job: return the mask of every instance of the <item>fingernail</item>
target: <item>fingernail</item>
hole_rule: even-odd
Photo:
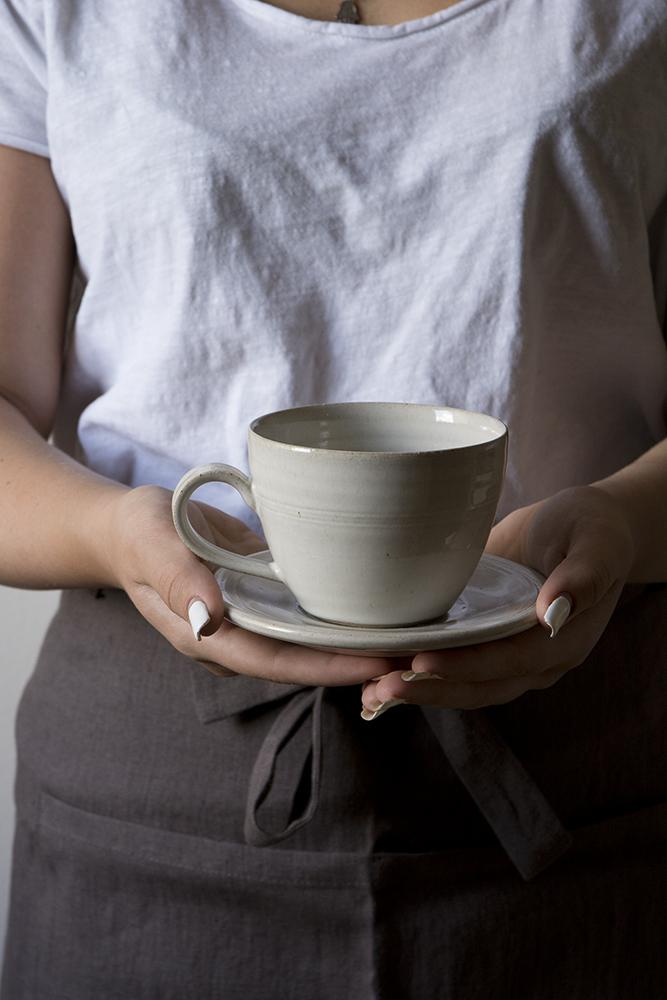
[[[406,704],[405,699],[391,699],[386,702],[381,703],[379,708],[375,710],[368,709],[364,707],[360,713],[362,718],[366,721],[371,721],[392,707],[401,704]]]
[[[201,599],[194,599],[188,607],[188,615],[196,641],[201,641],[201,637],[200,633],[202,628],[210,621],[210,614],[206,605]]]
[[[425,672],[418,672],[408,671],[401,674],[401,679],[406,682],[425,680],[444,680],[441,676]]]
[[[548,607],[544,616],[544,621],[551,631],[550,638],[554,638],[569,616],[572,608],[571,600],[566,595],[559,595]]]

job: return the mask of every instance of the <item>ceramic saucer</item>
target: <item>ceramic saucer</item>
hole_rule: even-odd
[[[424,650],[467,645],[494,640],[527,630],[537,623],[535,601],[544,579],[539,573],[502,557],[484,554],[469,582],[447,615],[424,624],[391,628],[354,627],[325,622],[309,615],[301,609],[291,591],[283,583],[220,568],[214,573],[226,601],[226,615],[235,624],[255,633],[293,643],[350,654],[380,656],[402,656]],[[268,563],[272,558],[266,549],[251,556]]]

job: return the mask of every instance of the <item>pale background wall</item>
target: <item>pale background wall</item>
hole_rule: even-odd
[[[34,665],[46,629],[55,611],[61,591],[31,591],[0,586],[0,861],[0,943],[4,942],[9,888],[9,878],[14,816],[13,789],[15,761],[14,734],[14,721],[17,703]]]

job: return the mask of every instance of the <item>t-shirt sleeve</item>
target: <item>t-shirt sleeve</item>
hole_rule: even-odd
[[[47,89],[47,64],[45,46],[43,0],[0,0],[0,143],[40,155],[49,157],[46,121]]]

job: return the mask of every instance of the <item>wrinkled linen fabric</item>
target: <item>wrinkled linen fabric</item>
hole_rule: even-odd
[[[403,705],[368,723],[360,718],[358,686],[305,689],[242,676],[220,679],[178,652],[141,616],[123,590],[64,590],[18,712],[17,829],[1,1000],[194,1000],[202,997],[355,1000],[611,1000],[660,997],[667,972],[665,906],[667,791],[662,761],[667,757],[667,633],[659,625],[667,614],[667,585],[656,585],[619,607],[590,658],[549,690],[531,692],[507,705],[462,714],[484,719],[484,739],[471,745],[454,712],[439,710],[438,721],[454,718],[448,741],[453,767],[420,707]],[[568,850],[526,881],[507,851],[511,798],[488,819],[479,807],[501,800],[490,779],[513,752],[561,817],[573,841]],[[306,713],[279,747],[272,740],[285,717],[312,691],[322,712],[318,806],[309,820],[268,847],[246,842],[248,817],[254,815],[261,830],[279,831],[307,812],[311,786],[312,715]],[[273,777],[261,802],[255,800],[251,780],[269,758]],[[493,729],[507,743],[496,760],[478,759]],[[531,795],[518,803],[518,819],[535,814]],[[644,661],[632,659],[637,636],[647,635]],[[511,842],[519,858],[529,856],[523,836]],[[469,792],[471,775],[482,795],[477,802]]]
[[[91,468],[130,486],[154,482],[169,488],[192,466],[218,460],[247,470],[246,431],[253,417],[282,407],[346,400],[393,400],[444,404],[493,414],[510,427],[509,461],[497,517],[573,484],[593,482],[633,460],[667,433],[667,352],[663,335],[667,297],[667,13],[661,0],[464,0],[431,16],[388,27],[311,20],[256,0],[177,4],[168,0],[3,0],[0,9],[0,142],[47,156],[72,219],[78,258],[64,380],[54,442]],[[197,495],[258,527],[255,516],[230,488],[211,484]]]
[[[316,22],[254,0],[136,4],[126,0],[0,0],[0,142],[48,158],[73,223],[77,258],[54,443],[91,468],[130,486],[151,482],[171,488],[191,465],[220,460],[246,469],[246,424],[262,412],[312,402],[385,399],[446,404],[492,413],[511,428],[507,477],[497,514],[613,472],[665,436],[667,271],[666,10],[657,0],[463,0],[444,11],[394,27]],[[402,706],[369,724],[359,719],[359,688],[304,688],[241,677],[218,679],[182,656],[142,618],[123,591],[65,590],[18,714],[17,825],[2,1000],[204,996],[395,1000],[516,1000],[620,1000],[631,992],[657,997],[667,974],[664,956],[665,786],[665,587],[654,584],[619,608],[587,661],[550,689],[475,713]],[[197,494],[259,527],[236,494],[212,485]]]

